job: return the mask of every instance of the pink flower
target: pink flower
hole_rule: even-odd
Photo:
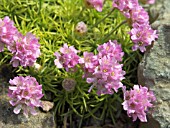
[[[8,49],[13,53],[13,57],[12,57],[11,61],[13,65],[13,67],[16,67],[20,65],[25,66],[23,67],[29,66],[33,66],[33,65],[36,61],[36,60],[40,55],[40,44],[38,43],[38,39],[31,33],[27,33],[26,36],[23,36],[23,35],[19,33],[15,35],[14,38],[15,43],[12,44],[8,46]]]
[[[108,55],[111,57],[113,57],[115,60],[120,62],[121,60],[122,62],[122,58],[124,54],[124,52],[122,52],[122,49],[120,44],[118,44],[116,40],[111,41],[110,39],[109,42],[102,44],[104,45],[99,45],[97,49],[99,53],[98,56],[101,57]]]
[[[121,88],[123,85],[120,81],[124,79],[125,71],[122,70],[123,65],[118,63],[122,60],[122,58],[124,53],[123,53],[120,45],[118,45],[117,41],[110,41],[106,43],[105,43],[102,45],[98,46],[97,50],[99,51],[98,56],[98,65],[93,69],[95,69],[93,73],[87,77],[87,83],[92,83],[92,85],[89,90],[89,93],[93,87],[96,87],[97,89],[97,93],[98,95],[105,94],[113,94],[115,90],[116,93],[120,87]]]
[[[142,6],[138,5],[138,7],[137,5],[135,9],[134,7],[131,11],[131,18],[133,23],[144,24],[148,23],[149,25],[149,16],[147,12],[146,12]]]
[[[93,2],[92,2],[95,9],[100,12],[102,11],[103,5],[104,0],[93,0]]]
[[[135,0],[130,0],[129,3],[128,1],[129,5],[126,10],[124,7],[123,12],[124,14],[128,14],[127,18],[130,18],[130,22],[132,22],[132,28],[130,32],[129,33],[134,44],[132,48],[133,51],[136,51],[138,48],[142,52],[146,51],[146,48],[144,47],[151,45],[153,41],[155,41],[158,37],[158,36],[155,29],[154,31],[149,24],[149,18],[148,14],[144,9],[143,7],[137,4]],[[130,6],[130,5],[137,5],[135,6]],[[125,1],[127,0],[123,0]],[[131,3],[133,4],[130,4]]]
[[[93,72],[94,74],[95,68],[99,65],[98,58],[98,57],[94,55],[94,54],[90,52],[91,53],[85,52],[83,54],[84,57],[79,59],[79,65],[80,63],[84,71],[84,73],[83,77],[86,77],[92,74]]]
[[[138,7],[138,0],[113,0],[113,4],[112,5],[113,7],[119,9],[127,18],[131,18],[130,17],[131,13],[130,15],[132,9],[136,8],[137,5]]]
[[[21,41],[23,37],[24,39],[24,36],[19,32],[18,32],[13,36],[13,40],[14,40],[12,44],[11,42],[11,44],[7,46],[8,50],[13,54],[15,54],[17,52],[16,43],[17,42]]]
[[[158,35],[156,34],[156,30],[154,30],[149,26],[151,25],[146,24],[142,24],[142,25],[135,23],[134,22],[132,30],[129,33],[131,37],[131,39],[134,43],[134,46],[132,48],[133,51],[137,50],[139,48],[141,52],[147,51],[146,50],[146,48],[145,47],[149,45],[158,38]]]
[[[25,111],[23,112],[25,116],[28,116],[29,111],[32,115],[36,115],[37,113],[35,109],[37,107],[41,107],[41,103],[40,99],[43,97],[42,90],[42,85],[39,85],[35,78],[30,76],[25,76],[27,77],[18,76],[20,77],[15,77],[14,79],[9,81],[9,84],[10,82],[11,86],[9,86],[8,96],[11,98],[10,103],[13,106],[15,106],[14,110],[13,110],[15,114],[21,113],[20,112],[21,110]]]
[[[79,56],[76,54],[80,51],[78,51],[72,46],[68,47],[68,45],[66,44],[64,44],[63,47],[60,48],[60,53],[56,52],[55,52],[54,56],[55,54],[56,58],[54,61],[55,65],[59,68],[65,67],[64,68],[67,70],[65,71],[69,71],[70,68],[73,68],[78,64]]]
[[[136,121],[137,118],[139,118],[141,122],[147,122],[146,116],[146,112],[147,112],[149,108],[153,107],[153,104],[151,102],[155,101],[156,99],[154,95],[153,96],[153,92],[150,91],[149,92],[147,87],[143,87],[138,85],[134,85],[133,89],[129,90],[131,91],[126,91],[126,87],[124,85],[123,89],[124,97],[124,102],[122,103],[123,107],[123,109],[127,111],[128,116],[133,118],[133,121]]]
[[[56,60],[55,58],[54,62],[58,69],[59,68],[63,68],[63,64],[62,60],[63,62],[62,57],[58,52],[55,52],[54,55],[56,56]]]
[[[124,11],[125,7],[126,9],[126,0],[113,0],[113,2],[112,6],[115,8],[119,9],[121,12]]]
[[[95,71],[92,75],[92,76],[87,78],[87,83],[93,83],[92,87],[89,89],[89,93],[94,86],[97,88],[97,93],[98,95],[105,94],[113,94],[113,93],[118,91],[118,88],[121,88],[123,86],[121,82],[124,78],[125,73],[122,69],[122,65],[118,63],[113,59],[112,59],[108,56],[104,56],[103,58],[99,59],[99,67],[98,65],[95,69]]]
[[[13,43],[13,37],[18,31],[16,27],[14,25],[13,21],[10,20],[8,16],[7,16],[3,19],[4,20],[0,19],[0,52],[2,52],[4,48],[5,43],[7,45],[11,45],[9,44]]]
[[[118,9],[127,17],[130,22],[133,28],[132,29],[129,33],[131,37],[131,39],[134,43],[132,50],[134,51],[138,49],[142,52],[146,51],[146,49],[145,47],[149,45],[158,38],[158,35],[156,34],[156,30],[152,30],[151,26],[149,24],[149,16],[147,12],[145,11],[143,7],[138,4],[138,0],[113,0],[113,7]],[[155,1],[153,0],[142,0],[145,2],[152,3]]]
[[[87,7],[92,7],[96,9],[97,11],[101,12],[103,7],[103,4],[104,0],[84,0]]]

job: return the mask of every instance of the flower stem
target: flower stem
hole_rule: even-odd
[[[111,13],[116,9],[113,8],[105,17],[93,25],[92,28],[95,27],[102,22],[108,17],[112,14]]]
[[[64,123],[63,121],[64,127],[65,128],[67,128],[67,115],[65,115],[64,118]]]
[[[40,13],[40,11],[42,8],[42,7],[44,0],[39,0],[39,8],[38,13]]]
[[[128,22],[127,21],[128,20],[123,21],[113,29],[110,33],[105,36],[103,40],[105,41],[107,38],[111,36],[114,31],[115,31],[124,24]]]

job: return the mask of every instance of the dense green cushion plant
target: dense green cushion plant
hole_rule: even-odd
[[[82,77],[83,72],[80,70],[75,73],[65,71],[64,69],[58,69],[54,63],[55,56],[54,55],[55,51],[59,51],[60,47],[66,42],[69,46],[73,45],[77,50],[81,51],[79,55],[83,55],[85,51],[97,54],[97,47],[109,40],[116,40],[121,44],[124,54],[122,62],[124,71],[126,72],[125,79],[121,82],[129,89],[135,84],[137,84],[137,66],[141,59],[142,55],[139,51],[131,51],[133,44],[128,33],[131,28],[124,22],[126,19],[117,9],[113,10],[112,7],[112,1],[106,1],[102,12],[98,12],[94,9],[89,9],[85,7],[83,1],[79,0],[42,0],[38,1],[32,0],[1,0],[0,5],[0,18],[8,16],[14,21],[15,25],[20,32],[24,34],[31,32],[39,39],[41,54],[36,62],[40,67],[38,68],[34,67],[25,67],[19,66],[13,70],[14,74],[25,76],[29,75],[35,77],[42,86],[45,99],[48,99],[55,103],[54,111],[58,124],[62,123],[65,117],[69,117],[71,123],[76,114],[79,119],[78,126],[81,128],[82,122],[92,117],[98,120],[102,120],[103,121],[108,118],[111,118],[113,123],[119,117],[122,110],[121,105],[123,96],[121,91],[112,95],[104,95],[98,96],[94,88],[89,94],[88,91],[91,85],[87,83]],[[0,53],[0,65],[9,65],[12,54],[5,47],[5,51]],[[70,92],[65,89],[61,83],[66,79],[70,79],[77,82],[74,89]],[[87,25],[87,32],[82,35],[78,34],[75,29],[77,24],[82,21]],[[48,98],[48,93],[52,94],[52,99]]]

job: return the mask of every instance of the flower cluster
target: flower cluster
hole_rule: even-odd
[[[122,51],[120,44],[119,46],[116,40],[115,39],[112,43],[111,39],[109,42],[105,43],[102,45],[98,46],[97,50],[99,52],[97,56],[92,56],[92,54],[90,59],[85,58],[86,62],[85,60],[84,65],[85,71],[89,71],[90,70],[91,75],[86,75],[87,79],[87,83],[93,83],[93,84],[89,90],[89,93],[93,87],[96,86],[98,95],[105,94],[113,94],[115,90],[115,92],[117,92],[119,88],[123,86],[121,82],[121,80],[123,80],[124,79],[125,71],[122,70],[123,65],[118,63],[121,61],[124,54]],[[93,68],[94,70],[94,71],[92,70]],[[89,65],[91,66],[86,66]]]
[[[98,11],[101,12],[103,7],[104,0],[84,0],[86,6],[89,7],[94,8]]]
[[[27,33],[26,36],[23,36],[17,29],[14,25],[13,21],[10,20],[9,17],[6,16],[3,21],[0,18],[0,52],[3,51],[4,47],[5,43],[6,44],[8,49],[13,55],[12,60],[11,58],[11,62],[14,68],[20,65],[25,66],[23,67],[29,66],[33,66],[33,65],[36,61],[36,60],[40,55],[40,44],[38,43],[38,39],[32,34],[31,33]]]
[[[13,43],[13,37],[18,31],[16,27],[14,25],[13,21],[10,20],[9,17],[5,16],[3,20],[1,18],[0,21],[0,51],[1,53],[4,49],[4,45],[6,44],[7,45],[11,45],[9,44]]]
[[[130,91],[126,91],[126,87],[123,87],[124,97],[124,102],[122,104],[125,111],[126,109],[128,116],[133,118],[133,121],[136,121],[137,118],[139,118],[141,122],[147,122],[146,116],[146,112],[149,110],[147,109],[153,107],[153,104],[151,102],[155,101],[156,99],[153,93],[153,92],[150,91],[149,92],[147,87],[143,87],[138,85],[134,85],[133,90],[131,89]]]
[[[98,95],[105,94],[113,94],[114,91],[117,92],[119,88],[123,86],[121,82],[124,79],[125,71],[122,70],[123,65],[118,63],[121,61],[124,54],[121,49],[121,45],[119,45],[115,39],[112,43],[111,39],[109,42],[105,43],[102,45],[98,46],[97,51],[98,49],[98,54],[96,55],[90,52],[84,52],[82,58],[77,55],[78,51],[72,46],[68,47],[67,44],[63,44],[65,45],[60,49],[61,55],[57,52],[55,52],[55,56],[58,58],[54,60],[55,65],[59,68],[65,68],[67,72],[71,67],[73,70],[78,63],[84,72],[83,77],[84,78],[86,78],[87,83],[91,83],[93,84],[89,90],[89,93],[93,87],[96,86]]]
[[[58,69],[59,68],[65,68],[67,72],[68,71],[69,71],[70,68],[73,68],[78,64],[79,56],[76,54],[80,51],[78,51],[72,46],[68,47],[68,45],[66,44],[64,44],[63,47],[60,48],[60,54],[59,52],[55,52],[56,60],[55,58],[54,62]]]
[[[20,76],[19,77],[15,77],[14,79],[9,81],[9,84],[10,82],[11,86],[9,86],[8,96],[11,98],[10,103],[13,106],[17,106],[14,109],[14,113],[16,114],[20,113],[21,110],[23,110],[24,115],[28,116],[29,111],[32,115],[36,115],[37,113],[35,109],[37,107],[41,107],[41,103],[40,99],[43,97],[42,90],[42,85],[39,85],[35,78],[33,77],[28,76],[24,77]]]
[[[120,10],[127,18],[130,18],[130,14],[131,10],[133,10],[137,5],[138,7],[138,0],[113,0],[113,4],[112,4],[114,8],[116,8]]]
[[[33,66],[33,65],[36,61],[36,60],[40,55],[40,44],[38,43],[38,39],[31,33],[27,33],[26,36],[24,36],[20,34],[17,35],[15,39],[14,37],[14,42],[13,44],[8,46],[8,49],[13,53],[13,57],[12,57],[11,61],[13,65],[13,67],[15,67],[19,66],[19,64],[25,67],[28,66]]]
[[[131,39],[134,43],[134,47],[133,45],[132,50],[134,51],[138,49],[142,52],[146,51],[146,49],[145,47],[149,45],[158,38],[158,35],[156,34],[156,30],[153,30],[149,24],[149,18],[148,13],[144,10],[142,6],[139,5],[138,0],[113,0],[113,7],[114,7],[120,10],[130,22],[132,24],[132,28],[130,32],[129,33],[131,37]],[[151,3],[154,1],[149,1],[147,2]]]
[[[134,46],[132,48],[134,51],[138,49],[139,48],[141,52],[143,52],[147,49],[145,47],[149,45],[151,45],[152,41],[154,41],[157,37],[156,30],[154,30],[149,26],[151,25],[147,24],[143,25],[143,26],[136,23],[134,23],[133,26],[132,30],[130,31],[130,35],[133,42],[134,42]]]

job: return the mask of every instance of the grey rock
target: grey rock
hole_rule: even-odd
[[[157,10],[159,12],[159,16],[158,18],[152,25],[153,28],[158,29],[159,37],[159,38],[154,44],[152,48],[146,52],[142,61],[139,65],[138,70],[138,83],[142,85],[148,86],[155,94],[157,99],[154,110],[149,118],[149,122],[147,123],[141,123],[141,128],[170,128],[170,0],[157,0],[156,6],[155,4],[152,9],[155,11]],[[153,124],[153,122],[157,122]]]
[[[168,24],[163,24],[158,27],[159,39],[156,41],[151,49],[145,53],[143,60],[139,65],[138,70],[138,82],[139,84],[148,86],[155,94],[157,99],[154,110],[152,114],[152,117],[159,123],[161,128],[168,128],[170,125],[170,23]]]
[[[7,91],[8,85],[3,83],[1,79],[0,80],[0,128],[56,128],[53,114],[49,113],[51,112],[45,113],[38,111],[38,115],[35,116],[31,115],[27,118],[21,113],[17,115],[13,113],[14,106],[13,108],[9,103],[9,99],[7,95]]]
[[[152,25],[153,28],[156,29],[162,24],[170,23],[170,0],[156,0],[156,3],[152,6],[150,10],[151,10],[151,14],[153,15],[157,15],[157,14],[159,15],[157,19]]]

